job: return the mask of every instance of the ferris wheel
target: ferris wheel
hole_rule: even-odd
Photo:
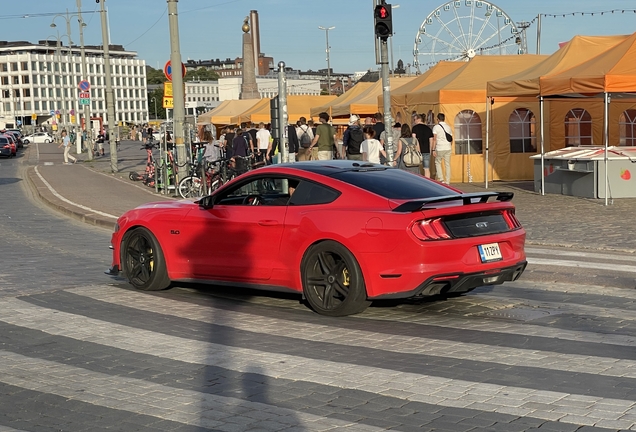
[[[442,4],[430,13],[422,23],[416,35],[414,47],[414,65],[421,73],[441,60],[468,61],[476,55],[491,54],[521,54],[525,45],[524,33],[519,30],[512,19],[500,8],[489,1],[473,0],[453,0]]]

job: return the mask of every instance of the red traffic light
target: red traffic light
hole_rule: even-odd
[[[384,19],[388,18],[389,13],[387,8],[385,7],[387,6],[381,6],[378,8],[378,12],[379,18]]]

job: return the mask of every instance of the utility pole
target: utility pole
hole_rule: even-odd
[[[105,0],[95,0],[101,3],[101,19],[103,46],[106,85],[106,97],[107,113],[110,139],[109,143],[111,166],[111,171],[114,173],[118,172],[118,164],[116,142],[114,138],[115,126],[116,122],[114,108],[114,98],[112,86],[112,78],[109,51],[109,43],[108,28],[105,4]]]
[[[177,155],[177,162],[181,165],[187,162],[185,143],[184,122],[185,124],[185,104],[182,68],[182,63],[180,51],[180,43],[179,38],[177,0],[167,0],[170,37],[170,44],[171,54],[170,58],[172,70],[173,96],[173,132]]]
[[[383,92],[384,120],[386,135],[386,144],[385,148],[387,156],[387,161],[391,166],[394,158],[393,143],[391,105],[390,89],[389,70],[388,39],[393,34],[392,27],[392,18],[391,5],[382,0],[375,0],[374,15],[376,42],[379,38],[380,50],[380,58],[382,86]]]
[[[331,79],[330,56],[330,52],[329,39],[328,37],[329,31],[335,29],[335,26],[327,27],[319,26],[318,28],[325,31],[326,33],[326,51],[327,71],[327,75],[328,81],[327,85],[328,89],[328,95],[331,95]]]

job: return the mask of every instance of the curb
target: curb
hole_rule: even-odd
[[[36,174],[34,166],[29,166],[26,172],[26,176],[29,184],[34,192],[42,202],[54,210],[79,220],[84,223],[112,230],[114,229],[115,223],[113,220],[69,205],[56,198]]]

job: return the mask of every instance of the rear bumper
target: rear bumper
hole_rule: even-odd
[[[517,280],[521,276],[527,265],[527,261],[524,260],[512,266],[494,270],[488,270],[475,273],[458,273],[432,276],[425,281],[413,290],[395,293],[384,294],[373,297],[369,297],[369,300],[386,299],[397,299],[419,297],[423,297],[448,293],[464,293],[481,286],[488,285],[497,285],[509,281]]]

